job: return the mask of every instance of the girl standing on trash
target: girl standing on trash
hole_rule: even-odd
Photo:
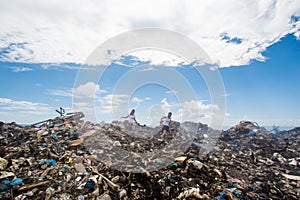
[[[135,112],[135,111],[136,110],[132,109],[129,115],[128,115],[124,117],[121,118],[128,118],[129,119],[129,123],[132,127],[134,124],[138,124],[138,123],[135,118],[135,114],[134,116]]]

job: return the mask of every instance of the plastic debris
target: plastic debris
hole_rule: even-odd
[[[52,138],[57,142],[59,139],[57,135],[52,135]]]
[[[38,163],[41,165],[47,164],[45,165],[50,166],[56,165],[56,160],[50,159],[48,160],[42,160]]]
[[[177,157],[175,160],[177,163],[182,164],[183,164],[186,159],[187,159],[187,156],[180,156],[181,157]]]
[[[288,179],[300,181],[300,176],[292,175],[287,174],[283,174],[281,175]]]
[[[133,136],[127,130],[127,122],[119,122],[95,124],[82,120],[83,113],[67,113],[53,119],[45,120],[34,125],[22,127],[14,123],[0,123],[0,199],[47,199],[51,200],[72,199],[82,200],[87,199],[107,200],[116,199],[256,199],[300,199],[300,171],[299,167],[300,155],[299,151],[300,137],[300,128],[280,132],[275,135],[264,128],[253,122],[243,121],[235,126],[223,131],[214,130],[203,123],[183,122],[172,122],[172,135],[177,137],[176,140],[184,140],[187,133],[194,136],[193,142],[187,141],[190,146],[179,155],[175,155],[169,164],[164,154],[156,154],[151,161],[157,167],[157,171],[147,171],[147,164],[139,168],[137,173],[132,173],[120,171],[101,161],[101,157],[97,157],[97,150],[87,148],[84,144],[91,142],[100,145],[108,141],[100,134],[105,134],[111,138],[109,148],[117,148],[136,153],[134,159],[138,162],[143,162],[139,154],[158,151],[173,145],[172,139],[165,141],[160,140],[161,127],[136,126],[137,134]],[[124,158],[112,164],[119,166],[127,166]],[[173,149],[174,153],[179,147],[175,144]],[[150,129],[154,134],[148,134]]]
[[[5,170],[7,166],[8,162],[7,160],[0,157],[0,170]]]
[[[199,188],[190,188],[190,189],[183,191],[185,192],[180,193],[178,197],[176,198],[178,199],[182,199],[191,198],[195,197],[193,198],[203,199],[199,192],[200,192]]]
[[[23,179],[21,178],[16,178],[10,181],[8,180],[3,180],[2,183],[4,186],[3,188],[0,188],[0,192],[2,192],[12,188],[12,187],[20,185],[23,183]]]

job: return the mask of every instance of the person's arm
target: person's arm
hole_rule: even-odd
[[[128,118],[130,116],[128,115],[124,117],[120,117],[123,118]]]
[[[136,119],[134,116],[134,120],[136,124],[139,124]]]

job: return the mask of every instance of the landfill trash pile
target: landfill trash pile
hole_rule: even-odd
[[[217,163],[229,174],[232,176],[234,175],[248,185],[248,188],[244,188],[244,191],[250,191],[248,194],[256,198],[275,199],[299,199],[300,195],[300,145],[300,129],[296,128],[289,131],[285,131],[281,132],[277,135],[272,134],[262,127],[259,127],[258,124],[247,121],[241,121],[240,124],[225,131],[223,131],[220,137],[219,144],[220,150],[213,159],[217,159]]]
[[[114,122],[106,124],[94,124],[83,120],[84,114],[79,112],[37,123],[31,126],[22,127],[15,123],[0,123],[0,199],[32,199],[61,200],[74,199],[78,200],[91,199],[103,200],[118,199],[282,199],[300,199],[300,172],[299,168],[300,156],[300,127],[274,135],[256,123],[244,121],[237,125],[225,131],[217,131],[201,123],[186,122],[182,123],[175,122],[171,124],[171,134],[166,142],[160,139],[160,127],[137,126],[132,131],[127,122]],[[117,149],[132,153],[136,166],[127,166],[129,161],[122,155],[114,155],[112,149]],[[147,162],[158,166],[157,170],[147,170]],[[103,157],[117,156],[117,162],[110,162]],[[125,171],[138,166],[139,173],[133,173]],[[162,155],[165,151],[171,152],[170,156]],[[150,158],[142,156],[150,154],[155,155]],[[166,162],[168,158],[172,162]]]

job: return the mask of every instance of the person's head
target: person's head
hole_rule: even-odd
[[[133,108],[130,113],[130,115],[132,115],[136,112],[135,111]]]
[[[169,112],[168,114],[168,118],[171,118],[172,114],[172,112]]]

